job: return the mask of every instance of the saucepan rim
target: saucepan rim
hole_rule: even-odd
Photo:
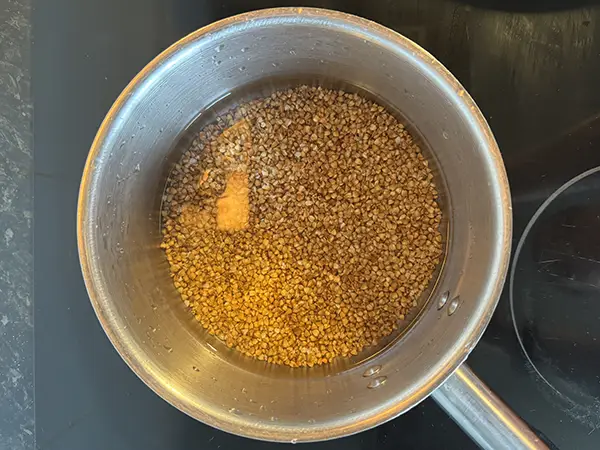
[[[138,377],[163,399],[188,415],[216,428],[235,434],[262,440],[288,442],[295,440],[304,442],[326,440],[349,435],[372,428],[397,416],[421,402],[448,378],[466,358],[485,330],[497,304],[504,282],[509,262],[512,223],[510,197],[508,182],[499,149],[486,121],[473,100],[448,70],[425,50],[407,38],[379,24],[359,17],[336,11],[314,8],[273,8],[246,13],[218,21],[194,32],[172,45],[153,60],[131,81],[112,106],[95,137],[85,165],[79,193],[77,217],[77,237],[80,261],[86,287],[95,312],[106,334],[117,351]],[[444,355],[432,365],[431,377],[421,382],[406,401],[358,420],[351,418],[334,428],[317,428],[301,433],[298,429],[274,423],[270,426],[243,426],[222,416],[200,410],[164,383],[157,374],[148,369],[132,349],[132,343],[114,323],[114,312],[107,308],[107,294],[102,285],[95,259],[93,218],[89,212],[99,200],[94,198],[93,187],[95,178],[94,167],[101,150],[109,144],[112,124],[143,98],[144,85],[202,39],[212,39],[235,28],[275,24],[285,25],[296,23],[332,27],[355,34],[392,50],[411,53],[414,59],[433,77],[460,108],[481,146],[488,149],[487,161],[495,178],[492,182],[494,212],[499,219],[496,251],[491,263],[490,273],[496,275],[486,284],[485,299],[480,301],[462,335],[453,348],[454,352]]]

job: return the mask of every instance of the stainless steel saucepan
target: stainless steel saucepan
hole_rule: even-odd
[[[256,11],[220,21],[189,35],[163,52],[136,76],[115,103],[103,123],[92,146],[83,175],[78,206],[78,242],[82,269],[91,301],[102,326],[118,352],[137,375],[162,398],[194,418],[225,431],[257,439],[293,442],[326,440],[370,429],[409,410],[430,394],[483,448],[545,448],[541,441],[463,363],[488,325],[502,289],[509,260],[512,221],[509,189],[502,159],[491,131],[475,103],[456,80],[435,58],[406,38],[378,24],[343,13],[317,9],[285,8]],[[172,283],[164,253],[160,250],[159,209],[166,178],[174,156],[174,145],[191,122],[214,103],[240,87],[279,77],[331,80],[368,91],[401,112],[422,139],[438,172],[447,222],[448,237],[444,264],[436,283],[412,324],[383,348],[364,357],[312,369],[289,369],[245,358],[208,335],[185,308]]]

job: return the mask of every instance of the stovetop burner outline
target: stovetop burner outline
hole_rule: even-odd
[[[586,171],[572,178],[562,185],[547,198],[539,207],[535,212],[527,224],[519,240],[515,250],[509,276],[509,304],[512,322],[516,337],[522,352],[526,359],[530,367],[534,370],[536,375],[542,380],[559,396],[573,402],[571,398],[555,387],[542,373],[534,362],[526,348],[517,323],[514,295],[515,274],[521,253],[525,243],[532,229],[540,217],[555,199],[557,198],[568,189],[580,181],[590,176],[600,172],[600,165]]]

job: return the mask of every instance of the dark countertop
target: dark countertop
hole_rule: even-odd
[[[33,369],[33,283],[32,232],[33,204],[32,199],[33,163],[31,122],[32,118],[29,71],[30,45],[30,2],[26,0],[1,0],[0,5],[0,369],[0,449],[23,450],[32,449],[34,444]]]
[[[80,271],[75,240],[75,210],[81,171],[96,129],[116,97],[134,75],[159,52],[184,35],[212,21],[250,9],[301,4],[343,10],[375,20],[416,40],[445,64],[469,90],[488,119],[502,150],[513,191],[515,242],[533,213],[550,193],[574,175],[600,163],[600,8],[587,1],[479,1],[419,0],[327,1],[299,2],[179,0],[54,0],[34,0],[33,16],[35,39],[32,55],[35,103],[32,111],[29,84],[30,4],[28,0],[0,0],[0,167],[0,233],[0,449],[34,449],[49,450],[229,448],[238,447],[265,449],[277,446],[231,436],[198,423],[169,406],[143,385],[123,363],[101,330],[87,298]],[[513,333],[506,292],[484,337],[469,359],[471,365],[514,409],[560,448],[599,448],[600,415],[595,402],[589,407],[562,401],[534,382],[535,373],[522,358]],[[388,424],[346,439],[310,446],[317,449],[454,448],[467,449],[475,446],[430,399]],[[35,434],[33,399],[33,307],[35,307]],[[31,117],[35,116],[35,177],[33,173]],[[33,182],[35,186],[35,225],[33,221]],[[33,256],[32,225],[35,229],[35,262]],[[565,337],[573,331],[562,325]]]

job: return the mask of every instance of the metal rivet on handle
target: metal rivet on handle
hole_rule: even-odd
[[[376,374],[381,370],[382,366],[380,365],[370,366],[363,374],[363,377],[368,377],[372,376]]]
[[[379,387],[386,383],[387,377],[385,376],[379,376],[371,381],[368,385],[367,387],[370,389],[374,389]]]
[[[438,301],[437,308],[439,310],[443,308],[448,300],[450,295],[449,291],[445,291],[447,292],[444,292]]]
[[[448,309],[448,314],[449,316],[455,313],[458,308],[460,304],[460,297],[456,296],[450,303]]]

